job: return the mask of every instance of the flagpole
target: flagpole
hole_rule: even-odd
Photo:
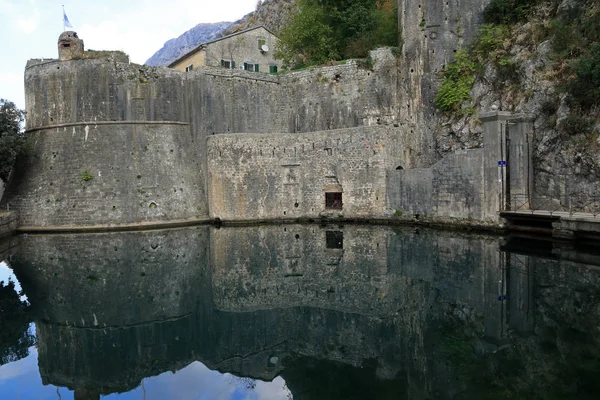
[[[63,13],[63,32],[67,31],[66,30],[65,22],[64,17],[65,13],[64,9],[64,5],[62,5]]]

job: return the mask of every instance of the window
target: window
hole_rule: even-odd
[[[249,71],[259,72],[259,64],[247,63],[246,61],[244,64],[244,70]]]
[[[221,67],[228,68],[228,69],[231,68],[231,62],[229,61],[221,60]]]
[[[326,209],[342,209],[342,193],[340,192],[327,192],[325,193]]]
[[[263,51],[262,46],[266,44],[266,40],[262,39],[258,39],[258,49],[262,51]]]
[[[276,74],[278,71],[278,69],[276,65],[273,65],[269,66],[269,73],[274,74]]]
[[[343,249],[343,232],[339,231],[326,231],[326,248],[331,249]]]
[[[185,68],[186,73],[187,72],[189,72],[193,71],[193,64],[191,64]]]

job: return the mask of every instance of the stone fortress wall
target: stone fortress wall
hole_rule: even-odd
[[[482,174],[482,162],[496,163],[497,156],[476,151],[444,161],[436,153],[430,121],[412,117],[404,111],[423,112],[426,101],[410,91],[414,72],[433,79],[436,71],[418,63],[420,53],[406,54],[419,32],[409,31],[409,26],[421,23],[401,7],[400,18],[405,34],[401,61],[387,49],[372,52],[373,67],[360,66],[356,61],[281,75],[274,75],[207,67],[189,73],[131,64],[118,52],[84,52],[81,39],[61,36],[58,60],[30,60],[25,71],[27,130],[34,143],[34,154],[19,166],[0,206],[19,212],[21,226],[33,227],[118,225],[212,218],[235,220],[337,217],[366,218],[389,216],[397,209],[416,214],[422,211],[443,216],[497,220],[496,209],[485,207],[481,181],[496,177]],[[473,24],[478,14],[471,11],[463,15],[458,11],[473,6],[473,0],[452,5],[445,22],[437,27],[436,46],[456,45],[452,27]],[[342,193],[342,211],[326,208],[327,192]],[[422,8],[420,0],[405,0],[402,6]],[[77,47],[62,48],[67,40],[76,40]],[[423,70],[405,72],[411,62]]]

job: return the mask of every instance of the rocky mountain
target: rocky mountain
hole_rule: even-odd
[[[255,11],[251,12],[235,22],[203,23],[199,24],[187,31],[177,38],[171,39],[165,43],[163,47],[147,60],[145,64],[151,66],[162,66],[167,65],[196,47],[200,44],[237,32],[257,26],[263,26],[275,33],[282,28],[286,24],[289,17],[295,10],[295,6],[296,0],[265,0],[259,2]]]
[[[276,34],[281,29],[286,25],[289,18],[296,10],[296,0],[264,0],[257,5],[257,9],[253,12],[248,14],[241,19],[232,23],[230,27],[223,32],[225,35],[237,32],[256,26],[264,26]]]
[[[222,32],[231,26],[233,22],[220,22],[216,23],[201,23],[176,38],[171,39],[166,42],[160,50],[159,50],[144,63],[150,66],[160,66],[167,65],[181,56],[199,45],[199,44],[213,40],[221,36]]]

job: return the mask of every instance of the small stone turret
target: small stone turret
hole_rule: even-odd
[[[83,40],[79,39],[76,32],[72,31],[64,31],[59,37],[58,42],[58,46],[59,60],[64,61],[83,58],[84,50],[84,44]]]

